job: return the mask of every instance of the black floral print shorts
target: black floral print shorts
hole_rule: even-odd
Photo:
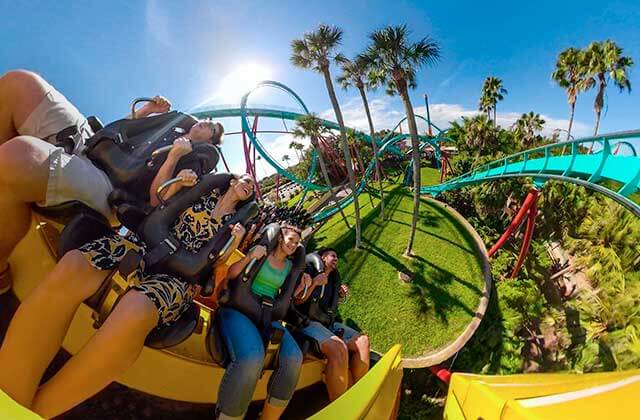
[[[182,281],[178,278],[167,274],[147,274],[141,267],[136,272],[138,286],[132,287],[136,290],[140,291],[152,301],[158,309],[159,319],[158,326],[167,325],[175,321],[188,309],[196,294],[195,286]],[[144,255],[146,248],[140,240],[134,237],[125,237],[118,235],[113,235],[100,238],[83,245],[79,249],[93,267],[102,270],[110,270],[116,268],[127,252],[132,249]]]

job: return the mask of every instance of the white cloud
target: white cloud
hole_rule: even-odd
[[[387,97],[381,97],[370,100],[370,109],[375,130],[392,129],[405,115],[404,109],[399,99]],[[432,123],[442,129],[446,129],[452,121],[459,120],[463,117],[470,117],[479,113],[476,109],[467,109],[460,104],[436,103],[430,105],[430,116]],[[369,131],[365,112],[360,98],[353,98],[349,99],[342,104],[341,108],[346,125],[367,132]],[[543,133],[548,135],[557,129],[567,129],[569,120],[554,118],[548,115],[540,114],[545,121]],[[499,112],[497,114],[497,124],[505,128],[511,127],[520,116],[520,112]],[[572,131],[576,137],[588,135],[590,131],[589,125],[574,120]],[[329,109],[319,113],[320,117],[330,120],[335,121],[333,109]],[[414,114],[421,116],[426,116],[426,106],[414,107]],[[418,119],[418,128],[421,132],[426,130],[426,123]],[[403,133],[409,131],[406,122],[402,124]]]

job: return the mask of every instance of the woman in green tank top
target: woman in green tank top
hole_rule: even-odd
[[[258,328],[248,316],[234,308],[222,306],[219,310],[220,322],[220,332],[231,358],[219,387],[216,411],[219,418],[243,418],[250,402],[263,368],[264,350],[261,334]],[[274,320],[270,326],[283,331],[275,370],[268,385],[268,392],[261,418],[265,420],[278,419],[286,407],[295,389],[302,362],[302,354],[294,339],[279,320]],[[294,264],[288,258],[295,253],[301,239],[299,229],[286,225],[281,228],[281,234],[277,245],[268,256],[252,281],[251,292],[258,296],[276,299]],[[251,260],[264,258],[267,252],[264,246],[259,245],[255,247],[241,260],[230,266],[227,277],[228,281],[236,281]],[[311,280],[305,273],[293,295],[299,295],[306,284],[310,286]]]

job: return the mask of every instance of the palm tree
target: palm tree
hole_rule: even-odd
[[[288,154],[284,154],[286,155],[283,155],[282,159],[287,165],[288,168],[288,163],[290,160],[290,158]]]
[[[540,114],[532,112],[522,114],[520,118],[515,122],[513,128],[516,138],[520,139],[522,144],[525,148],[531,146],[535,140],[535,134],[543,129],[545,122],[545,120],[541,118]]]
[[[501,101],[508,92],[502,85],[502,80],[493,76],[489,76],[484,81],[482,89],[482,93],[479,106],[479,110],[487,113],[488,118],[491,119],[491,111],[493,111],[493,118],[494,128],[496,125],[496,116],[497,102]]]
[[[487,148],[491,149],[497,145],[497,130],[492,124],[490,119],[485,115],[481,114],[470,117],[462,117],[463,124],[460,128],[462,137],[461,139],[470,150],[476,149],[476,161]]]
[[[289,149],[291,149],[295,151],[299,164],[302,160],[302,156],[301,151],[302,150],[304,146],[302,144],[295,141],[291,141],[289,145]]]
[[[375,163],[376,176],[379,181],[379,185],[381,209],[381,217],[384,221],[384,196],[377,144],[375,138],[375,133],[366,93],[366,89],[374,89],[377,87],[369,77],[369,69],[366,61],[362,57],[358,57],[354,60],[350,60],[340,55],[339,62],[342,72],[337,81],[341,86],[345,90],[352,86],[357,88],[360,94],[364,107],[368,122]]]
[[[585,53],[575,48],[568,48],[559,54],[556,64],[556,68],[552,74],[552,78],[558,85],[566,90],[567,94],[567,98],[571,112],[569,124],[567,131],[567,141],[570,140],[575,111],[575,106],[577,99],[577,95],[588,88],[586,73]]]
[[[406,250],[404,255],[411,255],[419,211],[421,182],[420,175],[420,157],[418,133],[413,107],[407,89],[416,87],[416,70],[424,64],[435,64],[440,57],[440,46],[428,36],[414,43],[408,40],[409,32],[406,25],[389,26],[374,32],[370,36],[371,43],[363,56],[371,70],[370,75],[374,82],[387,85],[387,94],[400,96],[404,104],[408,123],[412,146],[414,193],[414,204],[411,230]]]
[[[292,132],[293,137],[301,139],[309,138],[317,153],[322,175],[329,189],[332,199],[338,206],[338,199],[333,190],[332,184],[328,174],[327,167],[320,149],[318,139],[322,136],[331,133],[329,129],[323,125],[321,120],[314,114],[311,114],[300,117],[297,121],[297,125]],[[351,229],[350,225],[342,209],[339,209],[347,228]]]
[[[353,196],[356,223],[356,233],[355,248],[359,248],[361,240],[360,211],[353,168],[351,164],[351,156],[347,142],[345,127],[341,110],[337,100],[330,73],[330,61],[335,58],[334,50],[341,42],[343,30],[335,26],[321,24],[316,31],[305,33],[302,39],[296,39],[291,42],[292,52],[290,59],[295,66],[307,69],[311,69],[323,75],[326,86],[341,134],[341,145],[347,168],[350,186]]]
[[[622,92],[625,88],[629,93],[631,90],[631,85],[628,75],[629,69],[634,65],[633,60],[629,57],[622,55],[622,48],[618,46],[615,42],[609,40],[602,42],[592,42],[587,48],[585,52],[586,56],[587,74],[588,79],[587,86],[591,87],[598,83],[598,91],[594,103],[594,111],[596,114],[596,119],[594,131],[594,136],[597,135],[600,122],[601,112],[605,104],[605,92],[608,81],[612,81]]]

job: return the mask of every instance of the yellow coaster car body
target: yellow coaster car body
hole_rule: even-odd
[[[137,361],[125,374],[118,378],[117,382],[137,390],[153,395],[174,400],[198,403],[215,403],[218,388],[225,370],[212,360],[206,349],[205,340],[212,312],[208,307],[200,304],[200,321],[197,329],[187,340],[169,349],[157,350],[145,347]],[[386,413],[382,418],[388,418],[395,412],[397,395],[402,375],[399,347],[391,350],[352,390],[326,409],[342,406],[340,418],[362,418],[361,414],[374,410],[377,414]],[[14,283],[13,289],[18,299],[23,300],[52,269],[56,263],[55,249],[62,226],[38,215],[33,215],[31,230],[14,251],[10,258]],[[96,331],[93,327],[92,309],[82,303],[76,314],[63,342],[63,348],[71,354],[77,353]],[[305,358],[298,383],[297,390],[322,381],[325,361],[313,358]],[[266,398],[267,384],[273,370],[266,370],[256,388],[253,399],[260,400]],[[22,418],[17,416],[5,416],[6,410],[13,410],[16,404],[2,393],[0,403],[0,418]],[[347,412],[353,412],[355,417],[344,417]],[[319,412],[319,418],[329,418]],[[229,262],[234,262],[233,256]]]
[[[445,419],[456,420],[481,418],[487,420],[522,420],[545,419],[553,420],[576,419],[625,419],[638,418],[636,398],[640,393],[640,370],[633,371],[580,374],[561,373],[491,376],[464,374],[457,373],[452,376],[445,409]]]

